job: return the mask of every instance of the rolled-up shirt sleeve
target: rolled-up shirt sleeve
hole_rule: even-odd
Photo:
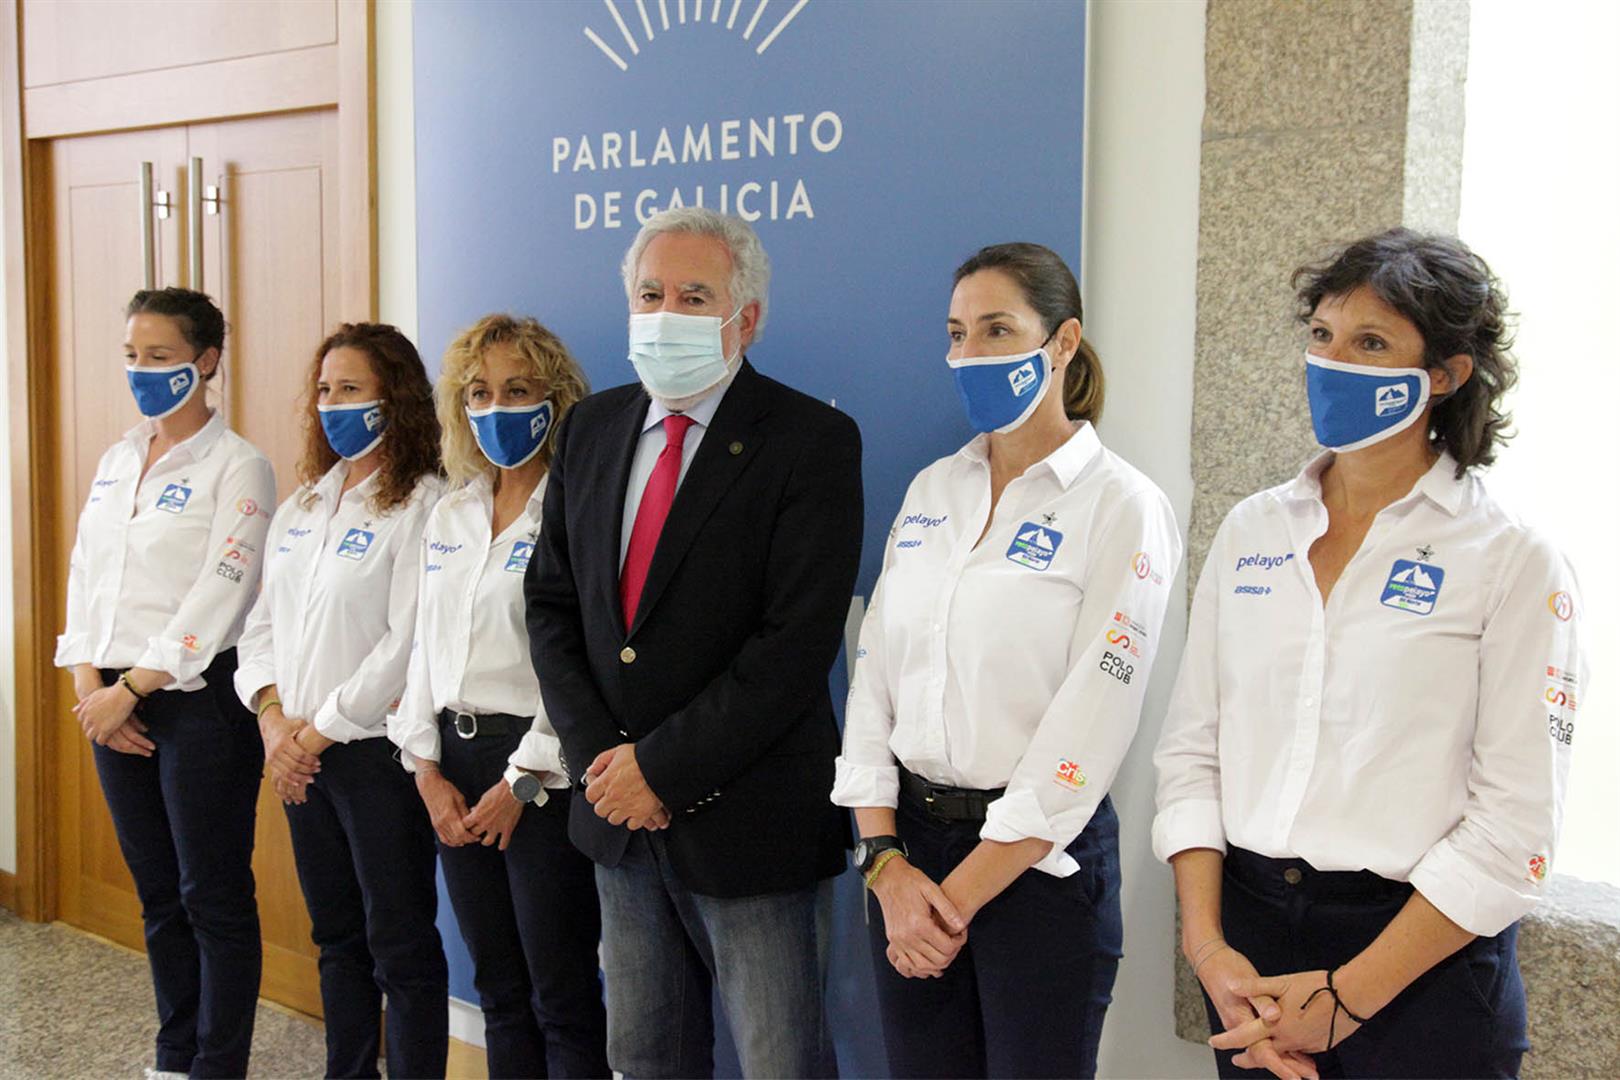
[[[1537,906],[1556,850],[1579,704],[1589,675],[1578,639],[1582,602],[1573,570],[1548,540],[1528,531],[1516,567],[1506,575],[1502,596],[1489,613],[1480,643],[1478,712],[1468,779],[1468,795],[1460,822],[1424,854],[1410,874],[1411,884],[1454,923],[1479,936],[1496,935]]]
[[[1125,495],[1087,558],[1081,607],[1070,649],[1070,670],[1046,710],[1003,795],[991,805],[980,838],[1003,843],[1035,838],[1051,841],[1052,848],[1034,868],[1057,877],[1073,873],[1078,866],[1064,849],[1081,834],[1110,787],[1136,732],[1171,585],[1181,558],[1181,540],[1172,508],[1157,489],[1144,489]],[[1145,553],[1154,573],[1137,573],[1137,553]]]
[[[311,721],[322,735],[337,742],[349,742],[377,735],[386,715],[404,688],[415,630],[420,571],[419,550],[426,520],[437,496],[422,494],[420,488],[400,523],[397,534],[402,546],[396,556],[391,577],[386,631],[353,674],[333,689],[322,703]]]
[[[544,789],[559,790],[570,787],[571,781],[563,760],[560,740],[549,723],[543,702],[537,700],[537,709],[529,731],[525,732],[518,745],[508,759],[508,763],[536,774],[541,781],[543,791],[534,801],[536,805],[543,805],[546,800]]]
[[[884,577],[888,568],[888,553],[861,626],[846,707],[842,751],[835,763],[835,780],[830,800],[837,805],[851,808],[866,807],[896,808],[898,801],[898,769],[890,743],[895,721],[893,695],[884,639],[883,612]]]
[[[388,715],[386,722],[387,737],[400,749],[399,759],[406,771],[414,773],[418,762],[438,762],[441,758],[441,739],[434,699],[431,668],[432,662],[431,650],[422,630],[422,621],[419,617],[408,663],[405,686],[396,709]],[[419,577],[418,592],[420,596],[421,581]],[[423,560],[419,558],[419,574]]]
[[[1179,852],[1197,847],[1226,852],[1226,840],[1221,801],[1221,775],[1218,751],[1219,711],[1218,609],[1220,600],[1219,573],[1223,536],[1216,535],[1195,592],[1181,664],[1154,759],[1157,775],[1156,814],[1152,827],[1152,847],[1157,858],[1166,861]]]
[[[195,687],[218,653],[236,643],[230,636],[257,595],[264,560],[269,524],[268,506],[272,505],[276,494],[272,466],[263,457],[245,457],[224,474],[219,489],[207,547],[210,554],[178,608],[161,633],[151,638],[136,667],[169,673],[181,687]]]

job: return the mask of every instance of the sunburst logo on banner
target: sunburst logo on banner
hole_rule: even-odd
[[[639,17],[640,28],[648,45],[659,33],[671,31],[673,26],[721,25],[721,13],[728,0],[633,0],[635,10],[631,15]],[[807,5],[810,0],[796,0],[776,24],[759,39],[755,49],[756,55],[762,55]],[[602,0],[632,58],[639,56],[641,45],[614,0]],[[583,29],[584,35],[608,60],[622,71],[628,71],[629,62],[594,29],[588,26]],[[771,0],[755,0],[756,5],[740,31],[741,40],[751,42]],[[723,24],[727,31],[737,31],[744,0],[730,0],[729,11]],[[618,0],[628,8],[632,0]],[[649,5],[655,6],[656,19],[649,10]],[[675,8],[675,18],[672,24],[670,8]]]

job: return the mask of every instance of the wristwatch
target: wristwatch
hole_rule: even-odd
[[[903,857],[908,855],[905,844],[898,836],[888,835],[861,838],[855,846],[854,859],[857,870],[863,875],[869,872],[878,856],[888,850],[898,850]]]
[[[514,765],[509,765],[504,774],[504,778],[508,784],[514,798],[523,803],[533,802],[541,793],[542,787],[539,777]]]

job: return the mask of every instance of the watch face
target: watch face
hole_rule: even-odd
[[[540,784],[538,777],[525,773],[514,780],[511,786],[512,795],[522,802],[530,802],[539,794]]]
[[[871,848],[870,844],[867,840],[863,839],[857,843],[854,853],[855,861],[857,866],[864,869],[870,860],[870,854]]]

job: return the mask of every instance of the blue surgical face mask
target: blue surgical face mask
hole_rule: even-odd
[[[148,418],[159,419],[170,415],[186,404],[203,382],[199,369],[193,361],[180,364],[158,367],[126,366],[127,379],[139,411]]]
[[[1316,356],[1306,351],[1306,378],[1308,399],[1316,438],[1323,447],[1341,452],[1352,451],[1376,444],[1408,428],[1419,419],[1431,397],[1430,376],[1424,368],[1392,368],[1344,363]]]
[[[342,458],[352,461],[364,457],[379,445],[387,426],[387,419],[383,414],[379,399],[369,402],[339,405],[319,405],[318,410],[322,427],[330,446]]]
[[[735,357],[727,357],[724,352],[721,333],[723,328],[738,317],[740,310],[724,321],[714,316],[696,316],[662,311],[631,314],[629,326],[629,359],[635,367],[639,379],[650,394],[661,399],[678,399],[696,396],[720,383],[726,376]]]
[[[947,358],[969,422],[976,431],[1006,433],[1016,429],[1031,417],[1046,395],[1051,381],[1052,362],[1044,346],[1032,352],[1005,356]]]
[[[483,453],[497,467],[505,469],[517,468],[534,458],[543,445],[552,424],[554,408],[550,399],[533,406],[490,406],[476,410],[469,406],[466,410],[476,442]]]

